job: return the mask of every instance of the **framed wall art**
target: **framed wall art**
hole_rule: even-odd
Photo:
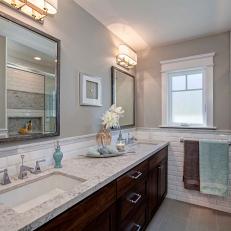
[[[99,77],[92,76],[82,73],[80,73],[80,105],[85,106],[96,106],[101,107],[102,105],[102,79]]]

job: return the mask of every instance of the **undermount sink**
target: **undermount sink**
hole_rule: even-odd
[[[86,180],[72,176],[67,175],[62,173],[55,172],[39,178],[33,181],[29,181],[24,184],[13,187],[4,192],[0,193],[0,203],[4,204],[19,213],[23,213],[61,194],[65,192],[72,191],[74,187],[75,187],[86,181]]]

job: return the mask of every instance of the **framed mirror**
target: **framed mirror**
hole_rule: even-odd
[[[123,128],[135,126],[135,77],[129,73],[126,72],[116,67],[112,67],[111,69],[112,87],[112,104],[116,104],[117,106],[121,106],[124,110],[125,111],[124,115],[120,120],[120,127]]]
[[[14,19],[0,11],[0,143],[12,141],[26,140],[45,137],[58,136],[60,133],[60,108],[59,104],[60,84],[60,41],[53,37]]]

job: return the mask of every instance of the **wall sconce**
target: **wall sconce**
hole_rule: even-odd
[[[0,0],[0,2],[18,11],[19,12],[31,17],[32,18],[36,21],[43,23],[44,17],[45,17],[49,14],[57,14],[58,4],[57,0]]]
[[[126,45],[120,45],[119,48],[119,52],[116,58],[116,60],[117,64],[125,68],[129,68],[128,69],[132,68],[137,65],[137,54],[130,48]]]

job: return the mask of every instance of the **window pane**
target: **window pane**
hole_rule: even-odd
[[[172,122],[175,123],[179,123],[198,124],[203,124],[203,110],[202,112],[203,105],[203,95],[202,90],[195,90],[193,91],[173,92],[172,95]]]
[[[172,83],[172,90],[174,91],[181,90],[185,90],[186,88],[186,76],[184,75],[178,75],[180,76],[175,76],[171,77]]]
[[[202,72],[200,73],[198,73],[187,75],[187,83],[188,89],[202,89],[203,87],[203,76]]]

